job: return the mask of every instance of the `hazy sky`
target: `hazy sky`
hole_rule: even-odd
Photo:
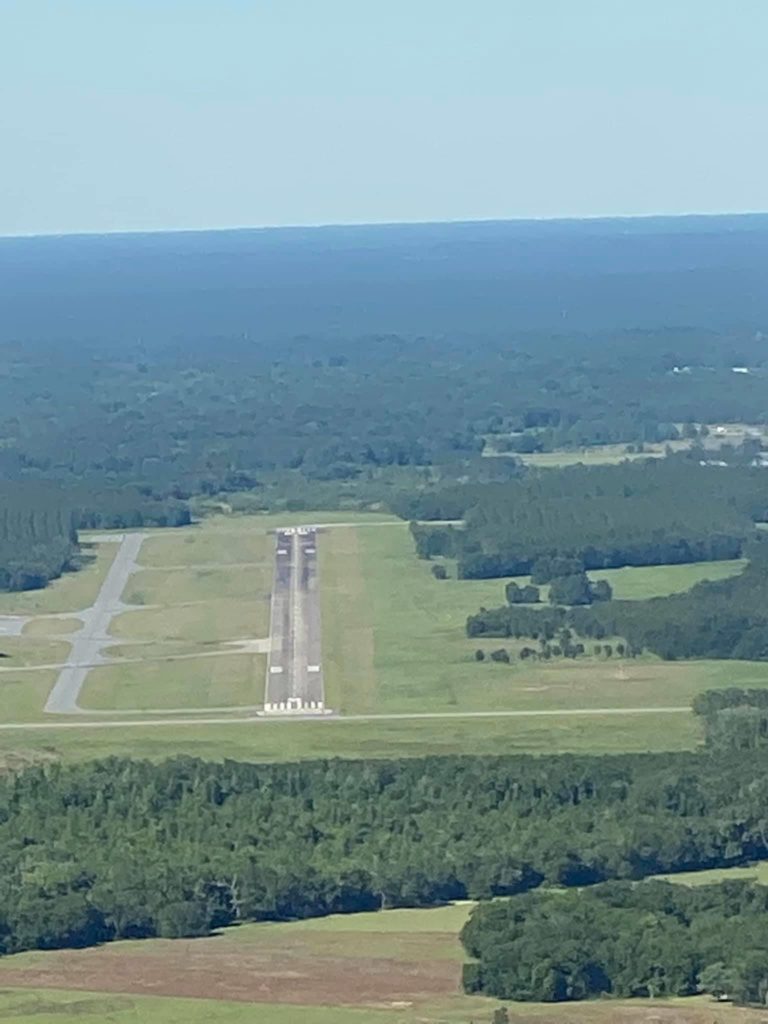
[[[768,66],[768,0],[0,0],[0,234],[343,222],[569,216],[768,209]]]

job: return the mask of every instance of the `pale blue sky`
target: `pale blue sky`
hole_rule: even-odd
[[[768,37],[768,0],[0,0],[0,234],[289,224],[768,210],[768,73],[764,51]]]

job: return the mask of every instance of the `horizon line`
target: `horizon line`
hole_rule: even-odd
[[[413,227],[443,225],[524,224],[617,221],[633,221],[701,219],[713,219],[727,217],[751,217],[768,216],[768,210],[745,210],[695,211],[673,213],[663,212],[636,214],[605,214],[540,216],[456,218],[425,220],[330,221],[326,222],[186,227],[133,228],[101,230],[87,229],[67,231],[35,231],[0,234],[0,241],[8,239],[51,239],[151,235],[251,232],[334,230],[344,228],[389,227]]]

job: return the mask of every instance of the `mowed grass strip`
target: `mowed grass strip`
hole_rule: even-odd
[[[84,546],[84,553],[88,560],[84,567],[73,573],[66,573],[43,589],[16,593],[0,593],[0,615],[37,615],[79,611],[92,605],[116,554],[118,545],[114,543],[95,543]]]
[[[131,577],[124,592],[123,599],[127,604],[142,605],[176,605],[184,603],[226,599],[245,600],[258,596],[266,599],[270,591],[272,576],[272,565],[259,567],[193,568],[169,572],[158,572],[142,571]]]
[[[26,635],[18,637],[12,637],[0,636],[0,679],[6,671],[22,666],[49,665],[58,665],[66,661],[70,650],[70,644],[65,641]]]
[[[22,636],[27,637],[51,637],[68,636],[82,628],[82,621],[77,618],[40,617],[28,621],[23,629]]]
[[[265,596],[257,599],[218,599],[186,605],[171,605],[160,609],[132,610],[116,617],[111,624],[111,635],[118,638],[159,642],[176,641],[188,644],[191,651],[199,645],[241,639],[265,639],[269,633],[269,598]]]
[[[373,660],[374,654],[374,637],[368,593],[360,562],[358,530],[350,527],[325,531],[318,539],[319,571],[322,629],[322,652],[326,706],[342,712],[370,713],[376,709],[376,684]]]
[[[221,724],[165,724],[100,727],[101,718],[90,728],[68,718],[66,727],[17,732],[0,728],[0,757],[23,751],[26,757],[38,752],[70,762],[115,755],[160,760],[170,756],[187,755],[210,760],[229,758],[253,762],[289,762],[321,758],[391,758],[462,754],[471,755],[578,753],[627,753],[696,748],[702,741],[700,722],[690,713],[652,713],[639,715],[581,715],[575,716],[408,719],[362,721],[351,719],[308,721],[264,721]]]
[[[80,702],[82,708],[103,711],[113,710],[122,711],[242,706],[254,706],[263,700],[266,659],[263,655],[239,654],[225,654],[174,660],[150,661],[101,667],[91,670],[83,687]]]
[[[259,525],[254,516],[249,519],[218,516],[188,527],[178,528],[153,535],[144,542],[139,557],[139,564],[146,567],[160,568],[167,566],[210,564],[232,564],[267,561],[271,558],[273,545],[267,533]]]
[[[10,672],[0,673],[0,726],[4,723],[18,723],[39,721],[44,718],[43,707],[57,676],[56,670],[36,670],[16,673]],[[18,746],[26,745],[19,742]]]

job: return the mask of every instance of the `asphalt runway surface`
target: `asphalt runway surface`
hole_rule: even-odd
[[[279,530],[277,536],[270,628],[271,648],[268,660],[264,709],[268,713],[325,712],[321,651],[321,628],[317,565],[317,533],[314,528],[302,528]]]

